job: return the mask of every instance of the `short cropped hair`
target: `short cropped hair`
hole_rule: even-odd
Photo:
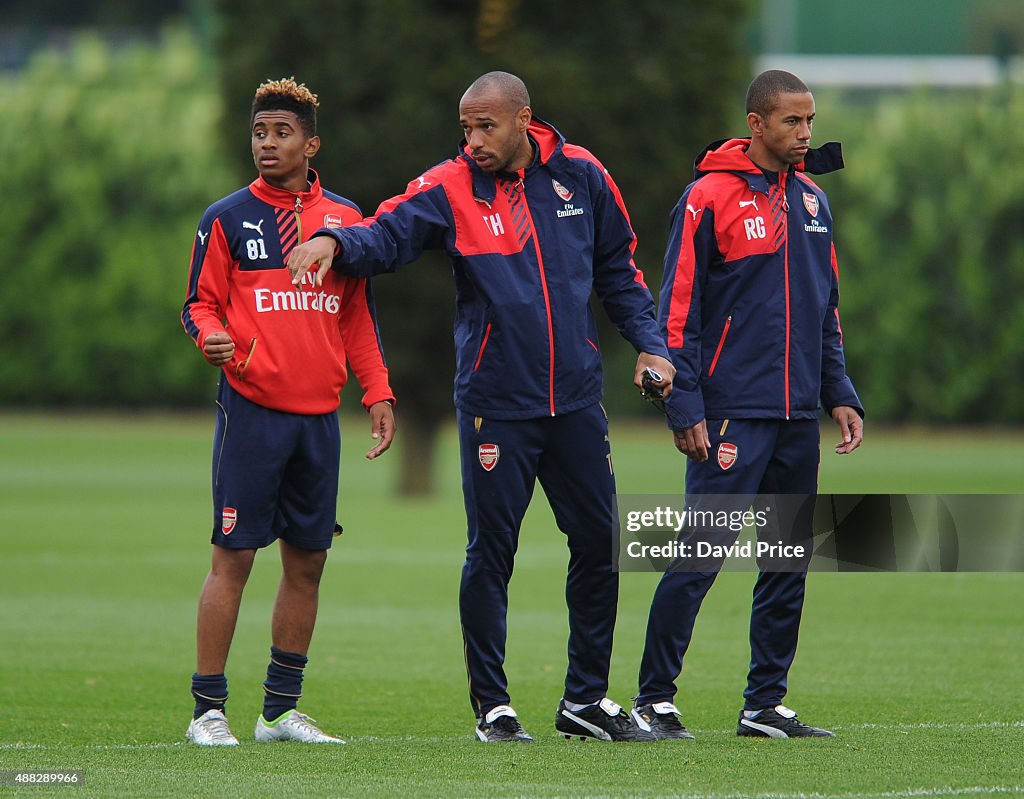
[[[767,70],[758,75],[751,83],[746,93],[746,113],[755,113],[763,117],[769,117],[778,104],[778,99],[781,94],[790,93],[806,93],[810,91],[806,84],[794,74],[781,70]]]
[[[466,91],[464,96],[471,96],[494,90],[515,110],[531,105],[530,97],[525,84],[518,76],[502,71],[493,71],[482,75],[474,81]]]
[[[250,129],[258,112],[272,110],[294,112],[304,132],[309,137],[316,136],[316,110],[319,105],[318,97],[303,84],[297,84],[293,76],[288,78],[262,83],[257,89],[252,104],[250,122]]]

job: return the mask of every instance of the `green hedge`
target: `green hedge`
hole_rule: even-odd
[[[871,418],[922,423],[1003,423],[1024,421],[1024,165],[1017,136],[1024,125],[1024,87],[1016,86],[979,93],[926,92],[886,98],[867,107],[843,96],[818,96],[818,115],[828,120],[828,134],[844,138],[848,169],[825,180],[834,216],[841,275],[842,313],[849,368]]]
[[[191,244],[202,209],[233,187],[216,142],[221,104],[208,66],[189,35],[170,32],[159,45],[135,48],[113,55],[99,41],[83,37],[67,55],[46,54],[21,73],[0,78],[0,106],[5,110],[0,140],[5,165],[0,170],[0,193],[5,199],[0,221],[2,289],[0,297],[0,402],[5,405],[126,405],[195,403],[208,394],[214,375],[186,338],[178,319],[186,287]]]
[[[454,154],[459,139],[458,100],[470,81],[490,69],[505,69],[520,75],[529,87],[534,113],[555,125],[570,141],[592,150],[612,173],[623,194],[639,239],[637,261],[657,291],[669,211],[692,173],[692,156],[732,118],[742,121],[742,95],[749,66],[738,31],[755,5],[749,0],[675,0],[634,0],[626,6],[618,0],[592,0],[581,14],[579,4],[500,0],[484,3],[443,0],[338,0],[327,7],[316,0],[219,0],[223,97],[228,113],[225,137],[230,143],[242,132],[254,86],[263,78],[294,74],[320,95],[319,128],[324,143],[315,163],[327,185],[356,201],[368,215],[428,167]],[[429,253],[397,277],[384,276],[374,282],[383,340],[404,419],[429,428],[451,418],[453,285],[447,260]],[[606,401],[613,414],[645,412],[631,381],[636,355],[599,309],[600,342],[605,361]],[[236,36],[254,17],[266,21],[243,37]]]
[[[0,128],[0,190],[6,199],[0,221],[0,404],[166,406],[202,403],[211,393],[215,374],[196,353],[178,324],[195,226],[205,206],[244,182],[231,167],[247,158],[244,134],[230,160],[219,145],[222,116],[215,71],[188,34],[173,31],[158,44],[112,54],[96,40],[82,39],[67,54],[41,56],[26,71],[0,78],[0,102],[7,123]],[[820,180],[833,204],[842,277],[843,317],[849,368],[873,420],[960,423],[1024,422],[1024,161],[1017,151],[1017,132],[1024,127],[1024,88],[1003,88],[986,92],[930,92],[870,99],[847,93],[818,93],[817,141],[844,140],[848,169]],[[617,169],[620,184],[629,184],[636,217],[645,217],[641,167],[624,164]],[[663,247],[648,222],[642,245],[648,270]],[[644,410],[626,386],[612,396],[617,413]],[[656,118],[634,119],[640,146]],[[615,354],[609,378],[628,367],[626,355]],[[385,344],[394,351],[402,342],[384,329]],[[659,152],[651,152],[649,170],[659,169]],[[678,174],[680,192],[689,176]]]

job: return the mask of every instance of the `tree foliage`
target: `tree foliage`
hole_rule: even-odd
[[[728,116],[736,116],[736,97],[747,74],[736,33],[748,4],[745,0],[708,3],[637,0],[627,7],[613,0],[594,0],[581,15],[578,5],[524,0],[339,0],[330,4],[308,0],[283,4],[269,0],[220,0],[226,134],[240,168],[247,159],[243,131],[253,90],[260,81],[293,74],[320,95],[319,127],[324,144],[316,162],[325,185],[357,201],[367,214],[432,165],[455,154],[459,142],[458,101],[467,85],[487,70],[504,69],[520,75],[530,89],[535,113],[555,125],[572,141],[592,149],[618,180],[640,235],[642,265],[656,291],[668,211],[691,176],[692,155],[709,139],[719,136]],[[427,472],[430,438],[451,413],[453,287],[443,258],[427,256],[398,276],[374,281],[383,338],[403,418],[403,437],[426,436],[422,451],[411,450],[411,471]],[[639,408],[631,381],[635,353],[606,324],[603,339],[611,403]]]
[[[613,12],[619,4],[598,2],[579,20],[562,6],[522,2],[357,2],[284,6],[256,0],[223,10],[223,94],[231,110],[224,115],[210,64],[186,33],[169,33],[160,43],[112,53],[96,40],[82,37],[68,53],[39,55],[26,70],[0,78],[0,103],[6,111],[0,146],[7,157],[0,181],[7,202],[0,218],[0,405],[196,405],[210,398],[216,377],[185,337],[178,320],[196,222],[207,205],[252,177],[247,128],[249,99],[260,80],[294,73],[321,94],[324,148],[317,160],[326,184],[358,201],[368,213],[422,170],[453,152],[459,138],[455,112],[463,87],[487,68],[506,68],[521,73],[532,91],[535,111],[602,158],[623,190],[640,238],[638,260],[656,291],[668,211],[690,176],[691,156],[710,139],[742,132],[742,66],[732,66],[728,6],[636,2],[628,19]],[[849,369],[875,421],[1024,422],[1024,235],[1024,164],[1015,152],[1016,133],[1024,122],[1024,88],[1007,86],[987,93],[925,93],[871,98],[819,91],[816,140],[843,139],[848,169],[821,179],[835,212]],[[403,441],[420,431],[426,439],[450,415],[452,287],[446,264],[435,260],[376,281],[385,344],[400,393]],[[628,383],[632,353],[612,331],[603,331],[612,413],[644,412]]]
[[[222,30],[222,91],[226,107],[224,139],[240,169],[252,170],[247,131],[251,99],[256,86],[265,79],[294,75],[319,96],[318,129],[323,145],[314,163],[324,186],[357,202],[368,216],[385,199],[404,190],[410,180],[454,152],[459,137],[455,97],[464,75],[472,72],[468,50],[451,45],[469,37],[473,17],[460,14],[455,4],[406,0],[277,3],[270,0],[221,0]],[[408,491],[429,491],[432,442],[440,426],[451,417],[454,364],[451,333],[454,305],[450,270],[444,257],[430,253],[398,277],[385,277],[373,281],[382,336],[402,419],[403,452],[408,460],[402,482]]]
[[[864,113],[832,122],[845,132],[847,168],[828,185],[834,215],[842,279],[842,309],[849,369],[870,416],[895,421],[966,423],[1024,421],[1024,240],[1024,164],[1017,149],[1017,133],[1024,124],[1024,88],[1017,86],[973,94],[931,92],[885,98]],[[818,99],[819,111],[840,106],[843,98]]]
[[[231,186],[214,139],[220,106],[215,90],[205,82],[202,58],[190,36],[171,32],[159,46],[133,49],[114,56],[96,40],[83,36],[67,55],[42,54],[23,72],[0,83],[0,101],[6,120],[0,131],[0,150],[7,156],[0,174],[0,193],[8,199],[0,219],[3,291],[0,295],[0,402],[7,404],[111,404],[125,405],[195,403],[212,381],[211,372],[183,333],[178,317],[185,292],[190,247],[201,210]]]
[[[692,181],[694,156],[709,142],[744,131],[743,97],[749,78],[750,63],[742,49],[741,31],[755,4],[742,0],[716,2],[640,0],[624,4],[615,0],[599,0],[588,5],[584,14],[572,3],[522,2],[514,29],[501,37],[495,53],[499,67],[520,74],[530,88],[535,112],[558,127],[569,140],[593,151],[612,175],[621,190],[638,237],[636,260],[655,296],[659,292],[669,213],[686,185]],[[599,310],[607,405],[613,414],[644,412],[631,381],[636,355]]]

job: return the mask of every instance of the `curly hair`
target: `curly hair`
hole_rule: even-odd
[[[317,95],[312,93],[304,84],[296,83],[294,76],[278,80],[269,80],[261,84],[256,90],[251,109],[250,128],[254,122],[256,114],[261,111],[275,110],[294,112],[305,134],[310,137],[316,136],[316,110],[319,105]]]

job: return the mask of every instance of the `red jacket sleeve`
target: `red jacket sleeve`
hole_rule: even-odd
[[[672,212],[670,234],[664,262],[663,281],[660,294],[660,318],[672,361],[677,370],[673,390],[666,403],[668,423],[673,430],[683,430],[693,426],[705,417],[703,393],[701,388],[703,323],[701,310],[702,290],[708,266],[717,254],[713,211],[699,187],[690,186]]]
[[[378,402],[395,400],[389,381],[388,369],[385,362],[376,319],[370,281],[366,279],[346,278],[339,324],[345,355],[364,393],[362,403],[365,409]]]
[[[204,217],[200,225],[193,248],[187,295],[181,314],[181,319],[186,331],[194,340],[198,348],[202,349],[209,334],[226,330],[223,323],[227,304],[231,271],[234,264],[220,221],[215,218],[211,221]],[[205,235],[203,228],[208,225]]]

